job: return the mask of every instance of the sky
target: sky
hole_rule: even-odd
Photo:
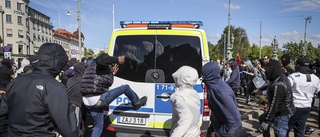
[[[107,49],[109,44],[110,38],[114,25],[116,29],[120,28],[119,21],[202,21],[204,25],[200,28],[205,30],[207,34],[207,38],[209,42],[216,44],[220,38],[224,28],[228,26],[228,6],[229,0],[81,0],[81,31],[84,35],[85,39],[85,47],[92,49],[96,48]],[[231,0],[230,11],[230,25],[245,29],[250,43],[260,45],[260,33],[261,35],[261,46],[270,45],[276,36],[280,49],[286,42],[299,42],[304,39],[304,34],[306,29],[306,41],[312,43],[315,48],[320,44],[320,0]],[[76,31],[78,26],[77,21],[77,0],[31,0],[29,6],[50,17],[54,29],[62,28],[72,32]],[[308,16],[312,17],[311,23],[305,21]],[[113,18],[113,2],[114,4],[114,21]],[[67,16],[68,10],[71,15]]]

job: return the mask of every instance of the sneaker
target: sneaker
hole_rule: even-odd
[[[140,107],[146,104],[147,100],[147,96],[142,96],[144,97],[140,98],[139,103],[135,104],[137,105],[132,105],[134,110],[136,110],[140,109]]]

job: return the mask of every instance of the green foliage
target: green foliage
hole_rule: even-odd
[[[258,45],[254,44],[250,46],[248,38],[245,29],[240,27],[230,26],[230,33],[231,31],[230,37],[234,37],[233,49],[232,50],[233,54],[233,58],[236,58],[236,55],[239,54],[242,60],[251,59],[258,59],[260,56],[260,48]],[[210,60],[215,60],[220,59],[221,61],[224,57],[223,58],[224,52],[224,47],[228,45],[224,44],[227,43],[228,30],[228,26],[226,26],[221,36],[216,45],[212,44],[213,43],[208,42],[210,58]],[[278,50],[277,54],[279,59],[283,54],[289,54],[292,58],[293,60],[301,56],[302,56],[303,41],[301,40],[299,43],[295,42],[287,42],[287,43],[283,45],[283,51],[279,50]],[[314,60],[315,59],[320,57],[320,43],[317,48],[314,47],[310,41],[308,44],[307,42],[307,56]],[[270,42],[270,45],[266,45],[262,47],[261,54],[262,57],[266,55],[272,56],[273,54],[272,48]],[[225,52],[227,52],[226,49]]]
[[[92,49],[90,49],[84,48],[84,56],[87,57],[93,57],[94,55],[94,53]]]
[[[249,42],[245,29],[241,28],[242,27],[235,28],[234,26],[230,26],[230,33],[231,31],[230,37],[234,37],[233,49],[231,50],[233,53],[233,58],[236,58],[236,55],[239,54],[241,58],[247,58],[249,54],[248,49],[250,46]],[[209,44],[210,59],[213,60],[215,60],[220,59],[221,61],[224,57],[223,58],[224,52],[224,47],[227,48],[227,45],[224,45],[227,43],[228,29],[228,25],[224,30],[222,35],[221,33],[221,37],[218,41],[216,45],[212,45],[212,47],[211,48]],[[225,50],[225,54],[227,54],[227,50]],[[225,41],[226,38],[226,43]]]
[[[302,49],[304,44],[302,40],[298,43],[294,42],[288,42],[285,44],[284,44],[283,48],[285,49],[284,52],[284,53],[289,54],[291,57],[295,57],[292,59],[295,59],[301,56],[302,56]],[[307,56],[311,59],[313,60],[319,58],[320,56],[320,48],[319,46],[316,48],[313,46],[311,42],[310,42],[306,44],[307,50]]]
[[[100,50],[100,51],[97,56],[101,55],[102,54],[106,52],[104,50]]]
[[[272,53],[273,55],[272,47],[270,46],[265,45],[267,46],[262,46],[261,55],[262,58],[267,55],[271,57]]]
[[[215,60],[224,58],[223,57],[223,52],[221,52],[222,50],[221,46],[220,48],[219,45],[215,45],[209,42],[208,41],[208,46],[209,50],[210,60]]]
[[[249,59],[259,59],[260,53],[260,47],[258,45],[254,44],[250,47],[249,47],[248,51],[249,51],[250,54],[249,54],[251,58]]]

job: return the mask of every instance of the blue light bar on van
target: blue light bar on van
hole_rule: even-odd
[[[120,26],[123,28],[143,27],[148,27],[148,28],[152,27],[152,28],[171,27],[182,27],[190,28],[190,25],[194,27],[192,28],[198,28],[203,25],[202,21],[120,21]]]

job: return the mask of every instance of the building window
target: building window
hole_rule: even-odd
[[[28,5],[25,5],[25,11],[28,15]]]
[[[6,29],[7,35],[7,37],[12,37],[12,29]]]
[[[37,23],[37,27],[38,31],[40,31],[40,27],[39,23]]]
[[[29,28],[29,20],[30,19],[26,18],[26,27]]]
[[[34,32],[33,35],[33,39],[34,41],[38,39],[36,39],[36,34]]]
[[[51,42],[51,38],[49,38],[49,42]]]
[[[23,45],[18,45],[18,52],[19,54],[23,54]]]
[[[24,38],[23,31],[24,30],[18,30],[18,38]]]
[[[38,36],[38,41],[41,41],[41,38],[39,33]]]
[[[5,7],[7,8],[11,8],[11,1],[10,0],[6,0],[5,3]]]
[[[33,25],[33,29],[36,30],[36,25],[35,21],[32,21]]]
[[[48,30],[46,25],[45,27],[45,31],[47,35],[48,34]]]
[[[6,22],[8,23],[12,23],[12,16],[8,14],[6,14]]]
[[[48,42],[48,37],[46,37],[46,42]]]
[[[17,2],[17,10],[21,11],[21,3]]]
[[[22,25],[22,17],[20,16],[17,17],[18,21],[18,24]]]

